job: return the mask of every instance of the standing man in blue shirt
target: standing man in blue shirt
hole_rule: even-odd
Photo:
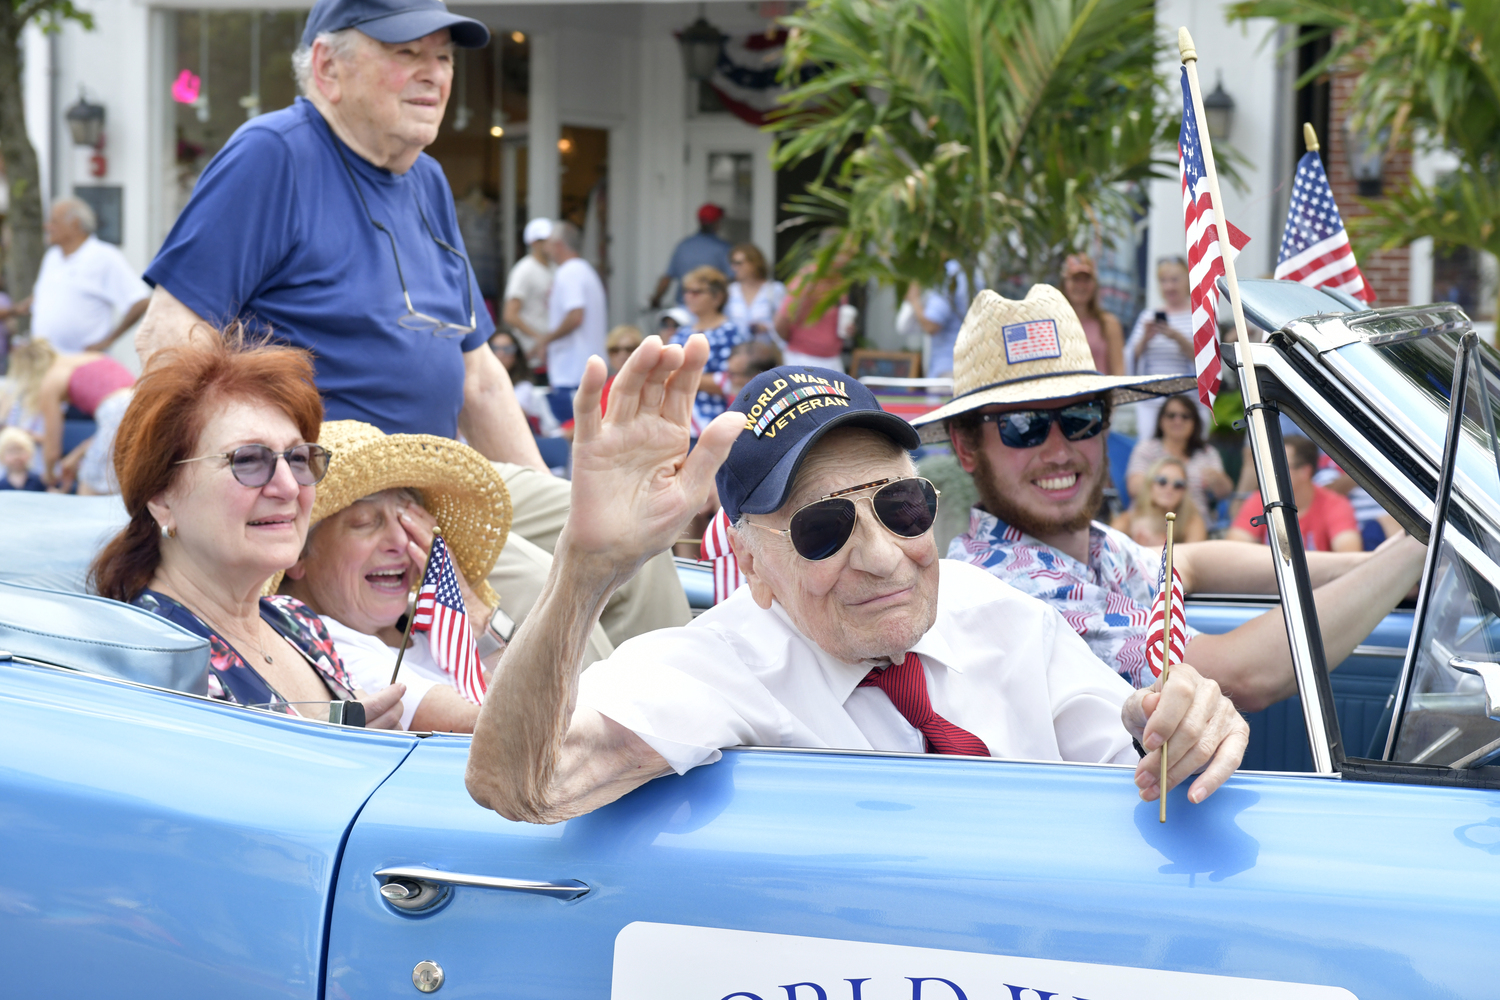
[[[659,280],[650,302],[651,309],[658,309],[662,299],[675,280],[678,285],[676,303],[683,306],[682,277],[701,266],[712,266],[727,276],[733,273],[729,260],[731,245],[718,235],[718,227],[725,214],[724,209],[717,204],[706,203],[698,208],[697,217],[700,228],[698,232],[681,240],[674,249],[667,271]]]
[[[155,287],[136,343],[144,365],[156,351],[236,318],[313,353],[327,419],[359,419],[390,433],[458,434],[500,466],[515,507],[514,531],[491,582],[501,594],[521,596],[544,580],[552,544],[568,514],[568,485],[548,474],[504,369],[486,343],[493,330],[463,246],[451,192],[438,162],[422,152],[437,136],[452,84],[454,46],[481,47],[490,39],[483,23],[450,13],[440,0],[317,0],[293,60],[301,96],[291,107],[247,121],[210,163],[145,277]],[[688,620],[689,611],[668,554],[645,568],[605,626],[611,641]]]

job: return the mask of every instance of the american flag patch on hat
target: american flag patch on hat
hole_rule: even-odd
[[[1050,318],[1002,326],[1002,339],[1008,364],[1015,364],[1042,359],[1061,357],[1061,348],[1056,322]]]

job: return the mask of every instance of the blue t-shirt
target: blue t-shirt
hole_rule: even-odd
[[[949,261],[944,268],[949,280],[955,282],[950,290],[946,281],[941,289],[927,292],[923,300],[922,311],[927,320],[940,326],[932,335],[927,377],[947,377],[953,374],[955,344],[969,305],[967,280],[960,266],[954,261]]]
[[[701,231],[680,241],[674,250],[666,273],[678,282],[677,301],[680,306],[684,301],[681,284],[683,277],[700,266],[713,266],[732,281],[733,275],[729,260],[731,244],[712,233]]]
[[[240,127],[200,176],[191,198],[145,275],[205,319],[219,324],[239,318],[295,346],[312,350],[327,419],[357,419],[392,433],[424,433],[453,438],[463,400],[463,353],[483,347],[495,328],[472,280],[472,301],[465,292],[465,261],[438,246],[428,231],[463,252],[453,199],[440,165],[423,153],[404,176],[377,168],[339,141],[311,103],[299,97],[291,107],[258,117]],[[394,234],[402,271],[416,311],[451,323],[468,325],[471,300],[478,329],[459,340],[397,325],[406,310],[390,239],[371,224],[371,214]]]

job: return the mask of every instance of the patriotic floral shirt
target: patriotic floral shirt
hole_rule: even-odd
[[[190,610],[164,594],[146,589],[132,603],[210,640],[209,697],[241,704],[270,705],[273,711],[296,714],[283,697],[273,689],[245,658]],[[354,700],[355,683],[348,675],[323,622],[306,605],[292,597],[278,595],[259,599],[261,616],[277,632],[288,639],[318,673],[334,700]]]
[[[1090,526],[1089,565],[1012,527],[977,507],[971,509],[970,531],[953,539],[946,557],[980,566],[1016,589],[1051,604],[1087,643],[1093,653],[1135,687],[1147,687],[1155,680],[1145,657],[1147,628],[1161,570],[1161,554],[1140,545],[1121,532],[1095,521]],[[1197,631],[1187,628],[1189,640]]]

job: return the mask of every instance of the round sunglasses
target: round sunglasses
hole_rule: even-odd
[[[1038,447],[1046,440],[1054,422],[1059,424],[1065,438],[1070,441],[1080,441],[1097,436],[1105,429],[1103,400],[1092,400],[1059,408],[1023,410],[983,414],[980,419],[984,422],[995,422],[1002,442],[1009,448],[1026,449]]]
[[[1155,485],[1159,487],[1170,487],[1176,489],[1185,489],[1187,484],[1184,480],[1176,479],[1169,479],[1163,476],[1158,476],[1154,481]]]
[[[213,458],[222,458],[227,460],[231,473],[238,482],[247,487],[263,488],[274,476],[278,459],[285,459],[295,482],[302,486],[315,485],[323,479],[328,469],[331,455],[325,448],[316,444],[301,444],[279,453],[262,444],[243,445],[227,453],[217,453],[181,460],[173,464],[185,464]]]
[[[792,516],[789,529],[778,529],[754,522],[746,522],[755,526],[787,537],[801,557],[810,561],[822,561],[838,553],[852,536],[857,517],[857,503],[850,495],[875,490],[868,500],[879,522],[893,534],[906,538],[918,537],[930,529],[935,520],[940,493],[931,482],[922,478],[887,479],[834,492],[800,507]]]

